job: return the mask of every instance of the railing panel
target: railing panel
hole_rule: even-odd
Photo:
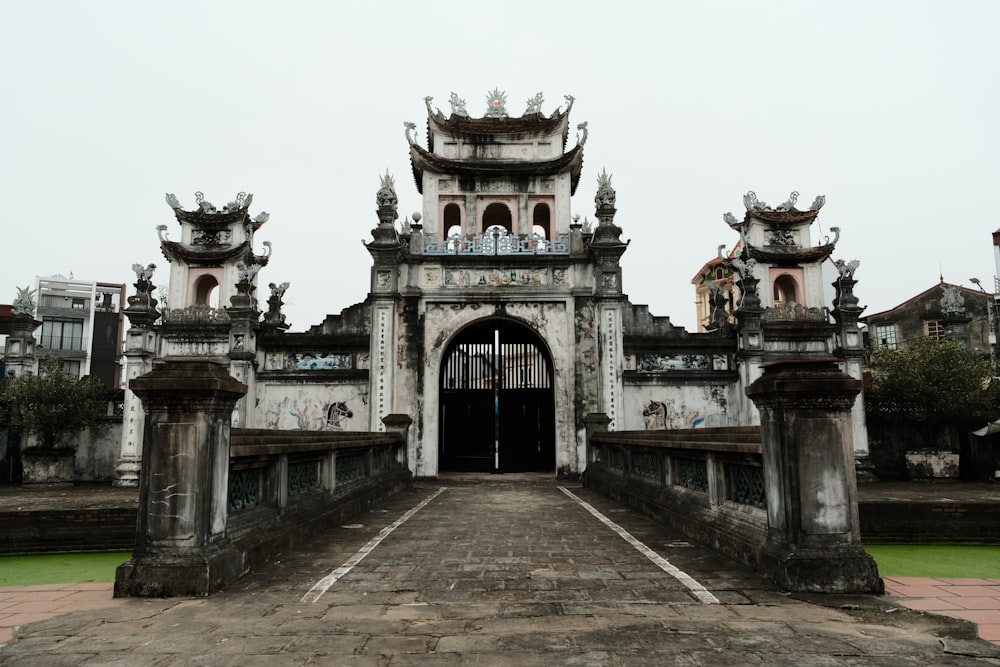
[[[321,462],[318,458],[309,460],[290,462],[288,466],[288,493],[292,495],[313,490],[320,488],[320,470]]]
[[[753,465],[730,463],[725,466],[726,480],[726,499],[739,504],[765,508],[765,487],[762,467]]]
[[[229,473],[228,492],[228,500],[227,505],[229,513],[234,513],[259,505],[262,499],[263,481],[266,469],[261,467],[251,467],[253,468],[231,469]]]

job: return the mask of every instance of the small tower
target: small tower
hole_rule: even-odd
[[[453,92],[450,100],[452,112],[448,118],[431,106],[432,97],[425,98],[427,109],[427,150],[416,143],[415,124],[408,123],[406,132],[416,186],[423,197],[423,230],[425,241],[433,239],[444,241],[455,236],[476,236],[498,226],[511,236],[529,237],[534,234],[549,242],[558,241],[561,234],[568,241],[571,220],[570,199],[578,184],[587,132],[585,122],[577,127],[582,133],[576,146],[564,152],[569,134],[569,116],[574,97],[566,96],[567,108],[545,116],[541,113],[542,93],[529,100],[524,114],[519,119],[508,116],[506,93],[495,88],[487,97],[487,111],[483,118],[470,118],[464,101]]]
[[[812,245],[810,229],[825,201],[824,195],[817,196],[808,210],[803,211],[796,208],[799,192],[792,192],[786,201],[775,207],[768,206],[751,191],[742,197],[747,212],[741,222],[728,212],[724,217],[725,222],[740,234],[740,251],[731,258],[731,265],[739,276],[737,302],[738,357],[743,360],[740,370],[743,385],[748,386],[760,377],[762,364],[795,359],[829,360],[834,357],[835,337],[828,310],[824,302],[823,265],[829,258],[839,237],[839,228],[830,227],[837,236],[832,242]],[[753,405],[743,399],[741,422],[751,423],[759,418]]]
[[[202,192],[196,192],[197,210],[184,210],[173,193],[165,196],[181,228],[181,240],[173,241],[166,238],[166,225],[158,226],[162,252],[170,263],[169,290],[169,309],[165,311],[159,329],[161,337],[159,356],[164,357],[194,357],[214,359],[227,364],[232,375],[249,386],[249,393],[238,400],[233,415],[233,426],[253,426],[253,415],[249,414],[255,389],[254,375],[257,331],[261,328],[259,303],[256,295],[258,271],[268,263],[270,244],[264,241],[265,253],[257,256],[253,248],[254,233],[269,220],[269,214],[262,212],[252,219],[248,211],[254,195],[241,192],[220,210],[203,198]]]
[[[180,241],[168,240],[165,225],[159,226],[161,249],[171,266],[168,291],[171,310],[199,307],[220,308],[229,304],[231,298],[237,295],[241,263],[246,267],[259,267],[267,264],[267,256],[255,256],[252,247],[254,233],[268,220],[268,214],[263,212],[251,220],[248,211],[254,195],[241,192],[220,210],[206,200],[200,191],[195,194],[197,208],[192,211],[184,210],[174,194],[167,194],[166,199],[181,226]]]

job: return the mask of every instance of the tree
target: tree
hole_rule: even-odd
[[[963,427],[978,426],[996,418],[998,402],[1000,398],[1000,384],[992,378],[992,368],[989,361],[953,341],[939,341],[926,338],[909,347],[896,349],[881,348],[873,353],[870,360],[874,384],[866,394],[870,412],[891,421],[906,421],[932,429],[946,426]]]
[[[107,406],[106,391],[99,379],[91,376],[79,378],[65,370],[61,362],[57,359],[50,357],[41,361],[39,375],[26,375],[9,379],[0,396],[11,407],[10,424],[30,434],[35,434],[39,442],[39,448],[48,452],[55,452],[64,436],[96,425],[106,413]]]

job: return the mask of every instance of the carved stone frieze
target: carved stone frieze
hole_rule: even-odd
[[[511,285],[518,286],[544,286],[550,284],[547,271],[543,269],[444,269],[444,286],[449,287],[494,287]]]

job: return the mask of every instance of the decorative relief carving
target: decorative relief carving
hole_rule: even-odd
[[[439,268],[425,268],[424,273],[424,286],[438,286],[440,283],[440,277],[441,273]]]
[[[941,285],[943,295],[940,300],[940,308],[943,315],[957,315],[965,312],[964,298],[961,294],[959,287],[946,285]]]
[[[796,245],[794,234],[790,230],[777,228],[775,229],[769,230],[769,236],[766,242],[770,245],[787,246],[792,246]]]
[[[782,303],[766,308],[761,318],[766,321],[783,321],[787,320],[796,321],[806,321],[825,322],[829,321],[829,315],[826,308],[807,307],[801,304],[793,303]]]
[[[606,413],[613,423],[616,423],[618,398],[617,394],[618,374],[621,364],[618,346],[618,338],[615,323],[615,312],[610,310],[605,315],[606,376],[605,380],[606,402]]]
[[[555,268],[552,272],[552,283],[555,285],[566,285],[566,270],[562,268]]]
[[[459,269],[455,270],[445,269],[444,276],[444,286],[465,287],[493,287],[513,285],[518,286],[542,286],[548,284],[547,271],[538,269],[481,270]]]
[[[617,275],[614,273],[605,273],[602,277],[602,287],[609,290],[617,288]]]
[[[391,276],[390,272],[386,271],[378,271],[376,275],[376,286],[379,288],[386,288],[390,286],[391,282]]]
[[[354,367],[353,356],[351,352],[269,352],[265,359],[265,370],[290,370],[303,371],[326,370],[349,370]]]
[[[222,230],[218,231],[200,231],[193,236],[191,245],[218,246],[231,245],[231,239],[232,235],[231,230]]]
[[[675,371],[680,370],[709,370],[710,366],[709,356],[704,354],[689,354],[683,355],[661,354],[641,354],[639,358],[639,372]]]
[[[524,191],[525,187],[509,180],[503,179],[478,179],[475,184],[475,191],[479,193],[511,193]]]
[[[439,178],[438,181],[438,190],[441,192],[450,192],[454,190],[454,180],[449,178]]]

